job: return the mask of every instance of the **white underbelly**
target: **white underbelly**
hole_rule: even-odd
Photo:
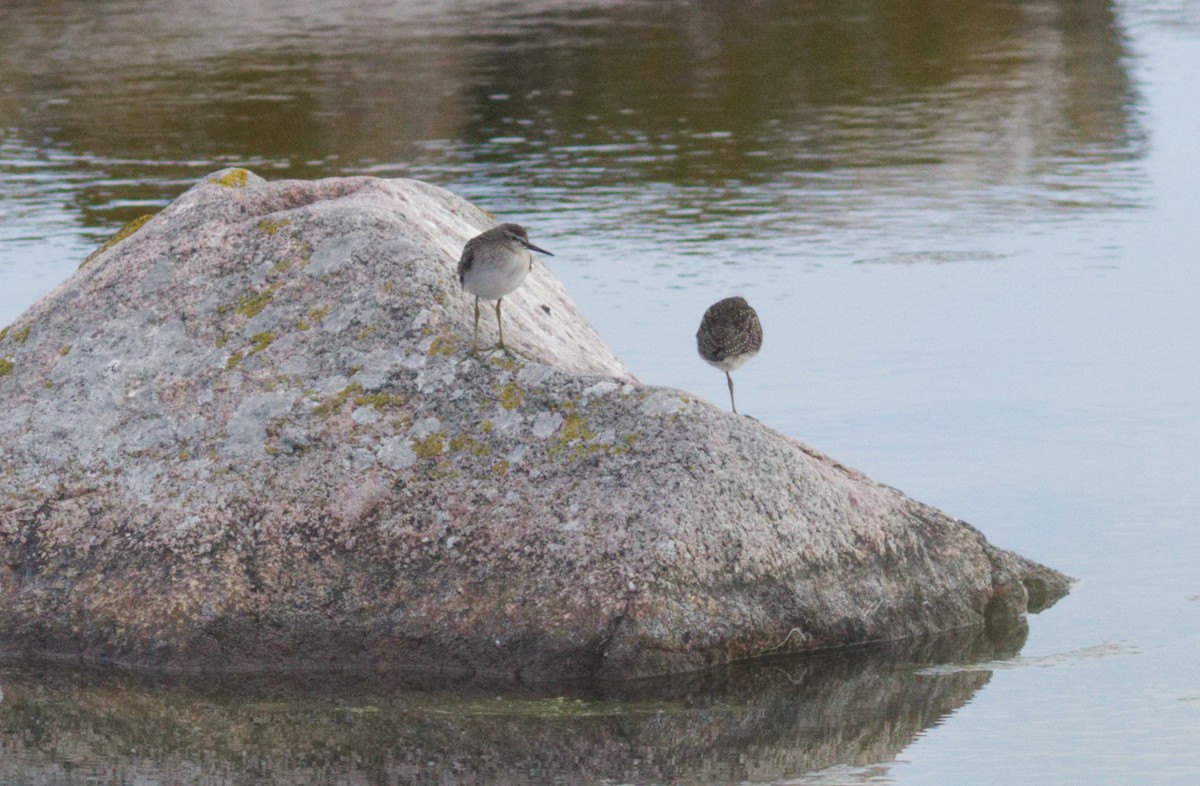
[[[476,267],[471,270],[465,282],[466,289],[473,294],[485,300],[497,300],[516,290],[523,282],[529,271],[530,265],[529,258],[502,263]]]
[[[723,371],[730,372],[739,368],[759,353],[754,351],[728,357],[719,361],[705,360],[711,365]]]

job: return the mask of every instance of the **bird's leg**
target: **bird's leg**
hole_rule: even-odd
[[[501,314],[501,308],[502,298],[499,298],[496,303],[495,310],[497,318],[499,334],[499,339],[498,348],[504,351],[505,347],[503,337],[503,328]]]
[[[475,296],[474,311],[474,327],[473,350],[476,354],[478,351],[478,329],[480,313],[479,302],[479,298]]]
[[[734,399],[734,388],[731,375],[727,370],[726,373],[731,400],[731,405],[733,413],[737,414],[736,406]]]
[[[499,329],[499,341],[497,348],[510,358],[515,359],[519,357],[513,350],[505,345],[503,339],[503,327],[501,315],[501,306],[502,298],[497,300],[495,308]]]

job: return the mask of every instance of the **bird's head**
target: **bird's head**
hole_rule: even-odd
[[[554,255],[550,252],[545,250],[531,243],[528,238],[527,232],[524,227],[511,223],[503,223],[499,228],[503,236],[509,241],[518,243],[529,249],[550,256]]]

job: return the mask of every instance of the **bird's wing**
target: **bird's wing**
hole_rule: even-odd
[[[460,285],[465,285],[465,276],[472,266],[474,257],[474,248],[470,242],[464,248],[463,252],[458,264],[457,271]]]

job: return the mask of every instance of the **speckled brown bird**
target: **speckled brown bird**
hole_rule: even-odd
[[[738,368],[758,353],[762,344],[762,328],[757,314],[744,298],[737,296],[718,301],[706,310],[696,336],[698,351],[701,357],[710,364],[726,373],[733,412],[737,412],[734,397],[734,386],[730,372]]]

